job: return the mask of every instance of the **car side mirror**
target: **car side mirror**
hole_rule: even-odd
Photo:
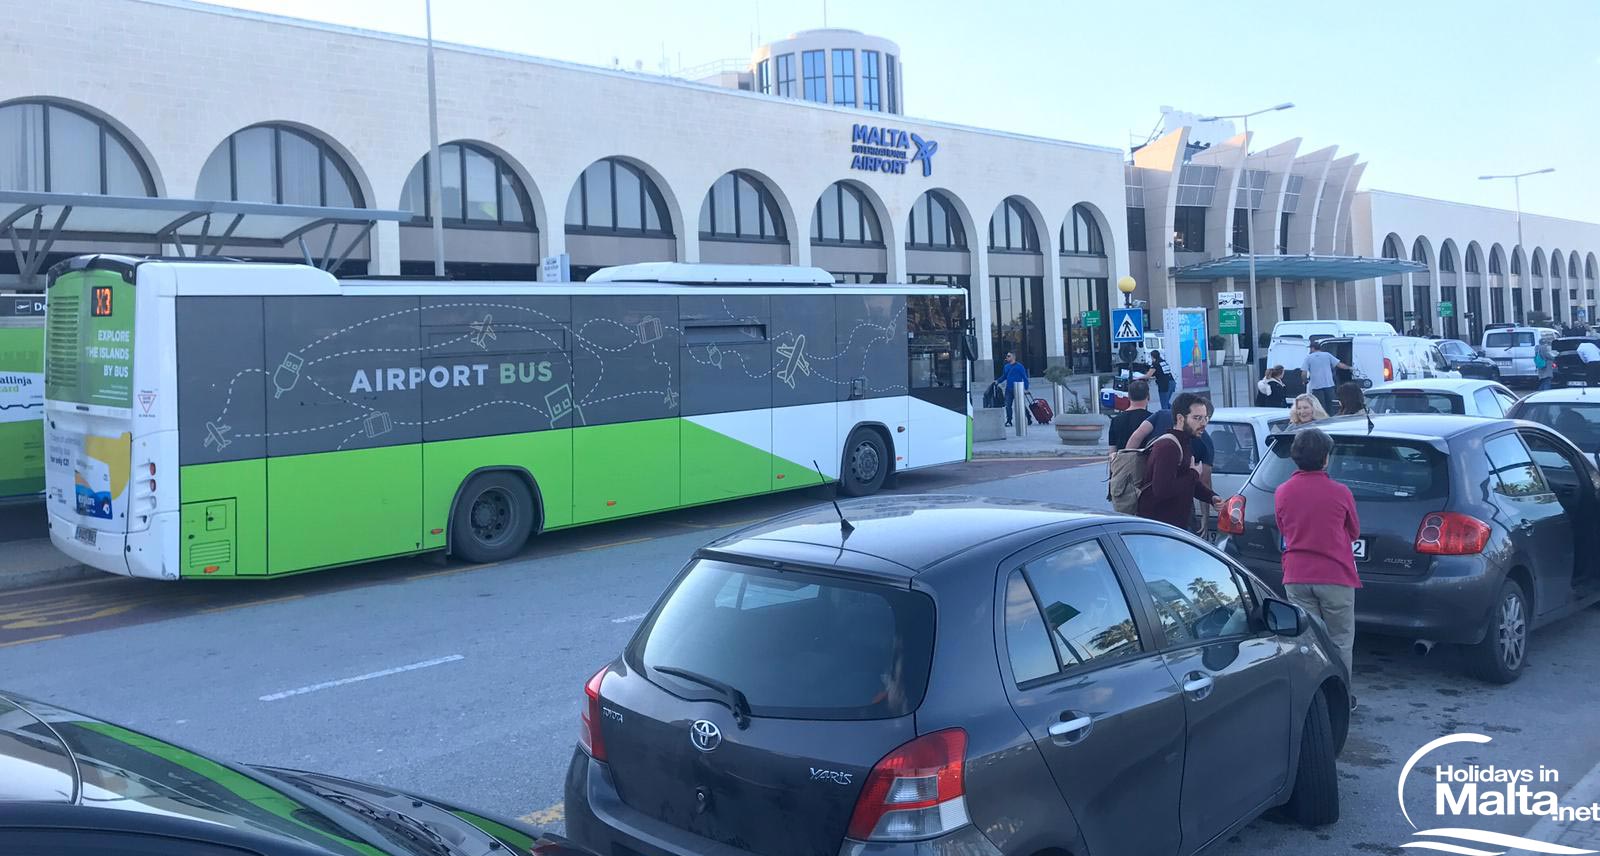
[[[1297,637],[1305,633],[1308,623],[1306,613],[1300,608],[1287,602],[1272,598],[1264,598],[1263,603],[1263,611],[1264,623],[1269,631],[1280,636]]]

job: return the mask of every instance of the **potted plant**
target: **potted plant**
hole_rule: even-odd
[[[1054,419],[1054,426],[1063,444],[1069,445],[1098,446],[1110,420],[1098,412],[1098,402],[1086,402],[1069,384],[1072,375],[1065,367],[1053,366],[1045,371],[1045,378],[1066,392],[1062,410]]]

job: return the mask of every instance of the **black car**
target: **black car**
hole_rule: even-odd
[[[1555,339],[1550,345],[1554,355],[1554,374],[1551,385],[1556,388],[1569,387],[1600,387],[1600,362],[1585,363],[1578,353],[1578,348],[1586,342],[1600,347],[1600,338],[1588,336],[1569,336]]]
[[[162,856],[478,856],[485,854],[583,856],[584,851],[514,821],[473,811],[442,801],[317,773],[228,763],[110,723],[0,690],[0,853],[100,856],[131,854]]]
[[[1597,456],[1596,461],[1600,464],[1600,389],[1591,390],[1585,387],[1569,389],[1555,389],[1531,393],[1517,402],[1507,414],[1508,418],[1521,419],[1545,425],[1563,436],[1583,451]]]
[[[1189,854],[1280,804],[1301,823],[1328,824],[1339,815],[1335,757],[1349,725],[1348,676],[1321,626],[1208,545],[1165,524],[1025,501],[922,496],[875,498],[832,508],[800,512],[743,530],[698,550],[641,625],[623,654],[588,681],[581,735],[566,781],[566,832],[580,845],[608,854],[845,854]]]
[[[1500,371],[1494,360],[1480,354],[1467,343],[1458,339],[1443,339],[1438,341],[1437,346],[1451,369],[1460,372],[1463,378],[1500,380]]]
[[[1371,418],[1347,417],[1318,423],[1335,441],[1327,472],[1354,493],[1362,536],[1352,546],[1363,587],[1355,602],[1359,632],[1401,636],[1418,641],[1424,651],[1437,642],[1468,645],[1468,665],[1483,680],[1505,684],[1523,672],[1530,629],[1570,614],[1600,598],[1600,474],[1591,458],[1545,426],[1507,419],[1430,415],[1380,415]],[[1266,456],[1240,494],[1226,503],[1218,526],[1228,533],[1222,547],[1275,587],[1281,587],[1282,538],[1275,519],[1274,491],[1297,470],[1288,453],[1293,435],[1276,435]]]

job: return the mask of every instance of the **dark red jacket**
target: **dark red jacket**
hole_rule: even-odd
[[[1282,562],[1284,584],[1330,584],[1360,588],[1362,584],[1353,560],[1352,542],[1360,537],[1360,524],[1352,493],[1345,485],[1331,479],[1325,471],[1302,471],[1294,472],[1275,492],[1275,518],[1285,543]]]
[[[1192,466],[1191,437],[1174,429],[1157,438],[1149,448],[1137,509],[1140,517],[1164,522],[1185,530],[1190,528],[1193,515],[1193,500],[1211,502],[1217,495],[1200,481],[1199,474]]]

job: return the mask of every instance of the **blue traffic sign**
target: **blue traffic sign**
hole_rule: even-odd
[[[1112,341],[1117,343],[1126,342],[1140,342],[1144,339],[1143,322],[1143,312],[1138,309],[1113,309],[1111,315]]]

